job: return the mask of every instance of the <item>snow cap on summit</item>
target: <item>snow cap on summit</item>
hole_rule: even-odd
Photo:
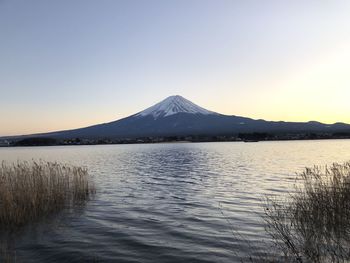
[[[201,114],[206,115],[213,114],[217,114],[217,113],[207,110],[178,95],[174,95],[176,96],[171,96],[158,103],[151,107],[150,107],[143,111],[135,115],[138,116],[152,116],[156,119],[160,117],[165,117],[180,113]]]

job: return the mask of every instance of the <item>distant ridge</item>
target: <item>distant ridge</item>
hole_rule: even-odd
[[[12,139],[16,138],[37,137],[48,137],[58,139],[71,139],[75,138],[88,139],[97,139],[101,138],[105,139],[151,137],[169,136],[220,135],[234,135],[240,133],[308,133],[316,132],[321,133],[350,132],[350,125],[342,123],[326,124],[314,121],[306,122],[292,122],[256,120],[244,117],[223,115],[203,108],[184,98],[178,95],[171,96],[156,104],[142,111],[128,117],[115,121],[111,122],[78,129],[31,135],[11,137],[6,137]]]

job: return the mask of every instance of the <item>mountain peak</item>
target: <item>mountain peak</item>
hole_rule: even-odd
[[[174,95],[168,97],[162,101],[150,107],[143,111],[135,115],[138,116],[152,116],[156,119],[160,117],[165,117],[180,113],[201,114],[206,115],[213,114],[217,114],[217,113],[207,110],[195,104],[190,101],[179,95]]]

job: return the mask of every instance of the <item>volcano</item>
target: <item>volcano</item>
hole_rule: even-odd
[[[324,133],[331,132],[350,132],[350,125],[344,123],[326,124],[314,121],[306,122],[292,122],[256,120],[249,118],[232,115],[226,115],[205,109],[182,97],[177,95],[171,96],[156,104],[142,111],[128,117],[115,121],[83,128],[34,135],[41,137],[47,137],[59,139],[71,139],[75,138],[90,139],[108,138],[113,139],[123,139],[143,137],[178,136],[203,135],[234,135],[240,133],[251,133],[255,132],[276,133],[287,133],[320,132]]]

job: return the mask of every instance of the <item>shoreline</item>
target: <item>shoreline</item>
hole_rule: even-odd
[[[349,140],[350,138],[346,137],[347,138],[316,138],[294,139],[274,139],[252,140],[204,140],[192,141],[188,140],[160,141],[143,141],[145,142],[137,141],[110,142],[98,143],[63,143],[48,145],[0,145],[0,148],[7,148],[28,147],[44,147],[67,146],[80,146],[115,145],[121,145],[140,144],[138,145],[147,144],[169,144],[192,143],[205,143],[226,142],[249,143],[268,142],[301,141],[314,141],[337,140]]]

